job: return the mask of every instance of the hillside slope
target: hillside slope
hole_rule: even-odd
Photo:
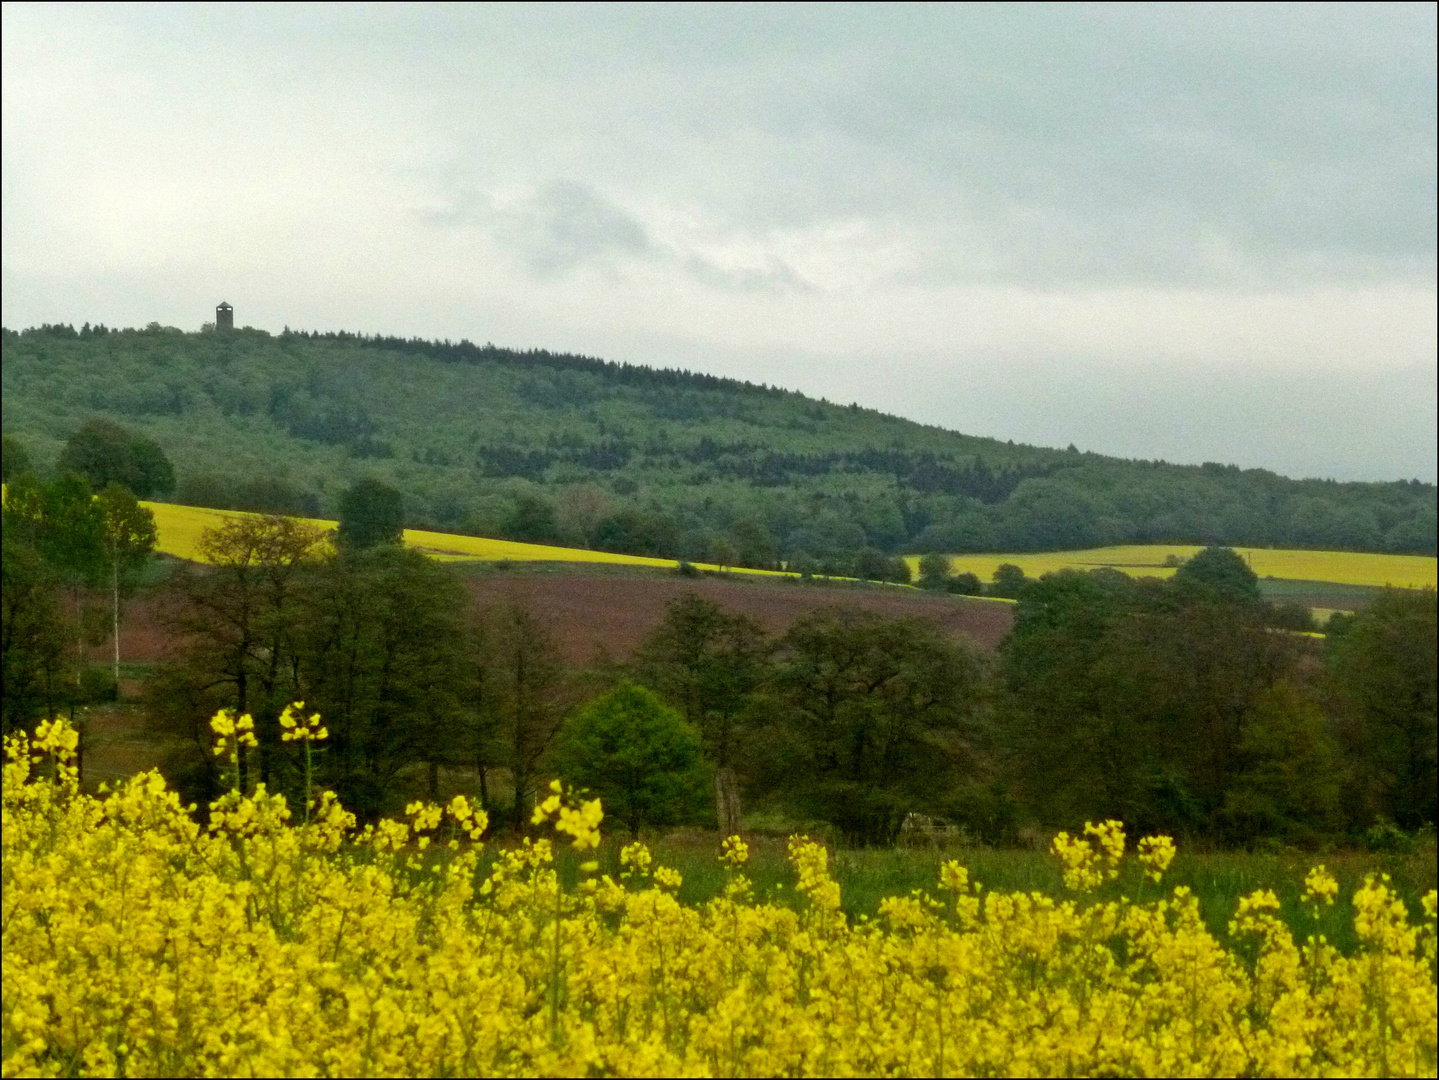
[[[459,344],[246,330],[192,333],[153,326],[145,331],[58,327],[3,333],[3,426],[44,463],[53,462],[64,439],[87,418],[105,416],[156,439],[173,460],[180,478],[177,502],[332,515],[341,489],[360,475],[379,475],[404,490],[412,525],[753,566],[806,554],[837,572],[860,551],[1038,551],[1132,542],[1202,543],[1432,553],[1436,546],[1436,487],[1415,482],[1371,484],[1300,481],[1219,464],[1188,467],[1008,444],[713,376],[613,364],[582,357]]]

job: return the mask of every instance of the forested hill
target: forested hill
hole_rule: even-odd
[[[695,373],[610,363],[586,357],[458,343],[253,330],[189,333],[153,325],[143,331],[61,326],[3,332],[3,427],[44,467],[54,464],[64,440],[89,418],[106,417],[155,440],[172,460],[179,480],[176,502],[333,514],[340,491],[359,476],[376,475],[402,489],[411,522],[447,529],[709,560],[759,563],[802,555],[834,565],[867,548],[888,551],[1042,550],[1154,541],[1335,548],[1434,554],[1436,547],[1436,488],[1419,482],[1346,483],[1288,478],[1227,465],[1180,466],[1033,447],[973,437],[791,392]]]

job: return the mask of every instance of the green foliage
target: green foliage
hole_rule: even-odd
[[[981,595],[982,589],[982,584],[978,576],[972,572],[967,571],[948,578],[946,582],[946,590],[952,594],[976,596]]]
[[[369,818],[395,810],[404,771],[421,763],[456,760],[456,740],[469,687],[467,597],[455,574],[417,553],[389,545],[329,552],[321,531],[286,518],[237,518],[205,537],[209,567],[179,574],[173,584],[182,648],[157,683],[151,711],[156,725],[169,736],[190,740],[189,751],[169,764],[191,799],[217,790],[207,719],[218,707],[254,715],[257,752],[240,763],[244,778],[296,796],[302,791],[299,746],[281,741],[278,718],[285,705],[298,699],[323,716],[330,735],[319,752],[317,781],[341,794],[356,811]]]
[[[0,477],[6,483],[19,476],[33,470],[33,462],[31,456],[24,444],[18,439],[7,434],[0,437]]]
[[[1017,550],[1158,541],[1434,552],[1436,544],[1436,488],[1415,482],[1372,484],[1291,481],[1261,470],[1125,461],[975,438],[775,389],[675,371],[660,371],[543,352],[521,353],[490,346],[243,330],[221,335],[152,330],[59,333],[53,329],[3,333],[3,416],[6,435],[22,438],[41,465],[55,461],[62,448],[54,433],[72,431],[98,415],[162,445],[208,504],[239,500],[236,482],[282,478],[293,492],[247,492],[247,508],[288,512],[297,493],[308,513],[336,514],[341,494],[363,474],[403,489],[409,521],[502,532],[518,491],[527,489],[554,504],[561,537],[575,543],[701,561],[727,544],[735,564],[767,565],[806,553],[828,572],[849,574],[859,552]]]
[[[889,581],[906,584],[910,582],[912,574],[905,559],[886,556],[882,551],[873,547],[866,547],[861,550],[854,559],[852,572],[854,576],[865,580],[880,581]]]
[[[476,629],[470,652],[472,719],[467,748],[480,776],[482,801],[489,803],[486,779],[488,769],[500,766],[508,771],[512,785],[511,826],[518,833],[528,825],[529,804],[535,795],[543,761],[559,731],[570,702],[569,675],[551,628],[521,603],[511,603],[485,613]]]
[[[86,480],[76,474],[65,474],[45,484],[31,474],[24,474],[8,485],[5,498],[6,528],[18,532],[71,589],[96,585],[105,577],[109,563],[106,547],[105,517]]]
[[[720,767],[734,766],[743,760],[746,750],[745,723],[755,695],[768,679],[771,645],[762,628],[750,617],[734,613],[693,592],[687,592],[668,603],[664,618],[647,636],[636,653],[637,669],[643,681],[681,711],[686,720],[703,735],[707,754]]]
[[[1364,802],[1354,812],[1370,819],[1382,816],[1408,830],[1436,821],[1439,798],[1439,745],[1439,692],[1439,637],[1436,633],[1436,600],[1434,590],[1415,591],[1385,590],[1366,610],[1357,614],[1345,632],[1330,641],[1327,661],[1342,716],[1341,737],[1355,765]]]
[[[375,478],[367,477],[353,484],[340,499],[337,539],[341,546],[358,551],[381,545],[399,545],[402,539],[405,522],[402,496],[399,490]]]
[[[113,483],[123,486],[140,498],[173,492],[175,488],[174,470],[168,458],[152,439],[131,432],[110,420],[96,419],[84,424],[71,436],[60,456],[58,469],[83,476],[97,492]]]
[[[1223,816],[1230,839],[1279,838],[1309,847],[1342,828],[1342,773],[1336,737],[1315,699],[1289,682],[1281,682],[1258,694],[1243,722],[1240,750],[1244,765],[1226,795]]]
[[[850,841],[867,844],[892,842],[908,813],[942,811],[956,788],[979,770],[975,746],[979,716],[986,691],[985,667],[978,654],[942,634],[933,624],[913,618],[888,619],[855,607],[823,608],[800,617],[782,639],[775,688],[782,743],[772,765],[772,783],[783,784],[786,799],[805,812],[833,823]]]
[[[112,575],[117,581],[127,581],[145,566],[159,539],[153,513],[139,504],[135,496],[128,490],[113,482],[96,497],[96,503],[103,525],[103,544]]]
[[[992,576],[993,584],[988,591],[990,595],[1017,600],[1028,580],[1023,569],[1013,564],[1005,563],[997,567]]]
[[[1323,628],[1327,638],[1334,641],[1348,633],[1355,623],[1356,617],[1354,613],[1345,611],[1334,611],[1330,615]]]
[[[553,543],[560,539],[555,507],[546,499],[530,492],[523,492],[516,498],[513,510],[507,518],[503,527],[505,535],[513,539],[541,543]]]
[[[1258,604],[1261,599],[1257,576],[1242,556],[1228,547],[1210,546],[1200,551],[1180,565],[1173,575],[1173,581],[1180,585],[1209,592],[1242,602]]]
[[[1318,630],[1311,608],[1300,601],[1282,601],[1265,603],[1265,622],[1275,628],[1298,632],[1314,632]]]
[[[1294,761],[1316,762],[1326,753],[1305,740],[1323,740],[1313,729],[1313,711],[1314,689],[1303,685],[1305,639],[1277,633],[1265,625],[1263,610],[1226,592],[1149,579],[1136,582],[1115,571],[1065,571],[1032,581],[1021,593],[1014,630],[1001,649],[1007,691],[1003,743],[1021,795],[1042,822],[1052,824],[1117,817],[1139,828],[1216,836],[1252,828],[1261,818],[1260,795],[1274,806],[1267,819],[1318,828],[1319,809],[1304,809],[1294,792],[1276,795],[1274,776],[1302,777]],[[1297,689],[1276,697],[1275,684],[1287,677]],[[1249,802],[1239,804],[1234,790],[1242,778]],[[1224,817],[1227,800],[1237,817]]]
[[[555,761],[562,777],[602,798],[608,815],[625,823],[636,837],[642,828],[677,824],[693,814],[702,803],[705,780],[703,749],[700,735],[652,692],[633,684],[623,684],[587,705],[566,727],[556,748]]]
[[[300,490],[296,485],[278,477],[243,477],[187,474],[182,476],[175,494],[175,501],[182,505],[267,514],[279,514],[304,517],[319,517],[321,510],[319,500],[313,493]]]
[[[754,775],[755,736],[759,725],[756,703],[771,675],[771,644],[759,624],[746,616],[733,613],[689,591],[669,603],[663,620],[646,637],[636,655],[637,667],[643,682],[661,693],[702,736],[707,756],[716,766],[716,815],[722,832],[739,832],[741,815],[739,778]]]
[[[659,556],[670,555],[680,549],[680,537],[678,525],[668,514],[657,508],[652,508],[649,512],[633,509],[622,510],[605,518],[597,524],[594,533],[594,546],[600,549],[638,555]]]
[[[60,604],[60,581],[53,569],[46,564],[21,527],[12,527],[8,504],[0,537],[0,627],[0,710],[6,735],[41,715],[54,715],[66,699],[71,658],[69,652],[74,640]]]
[[[944,591],[949,587],[950,561],[948,556],[937,553],[929,553],[922,557],[919,564],[919,584],[921,588],[938,591]]]
[[[299,680],[307,706],[321,713],[330,732],[321,777],[354,809],[368,817],[395,811],[397,779],[409,765],[450,759],[452,741],[459,724],[466,677],[466,595],[457,577],[419,553],[388,545],[379,545],[318,562],[301,600],[294,647]]]

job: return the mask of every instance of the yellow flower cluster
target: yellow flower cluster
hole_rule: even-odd
[[[303,702],[296,702],[285,707],[279,718],[279,723],[282,729],[281,740],[286,742],[295,741],[320,741],[328,738],[328,729],[321,725],[319,713],[312,714],[308,720],[295,716],[303,707]]]
[[[562,889],[549,838],[503,850],[483,869],[485,814],[463,797],[363,829],[324,792],[307,823],[295,825],[281,796],[230,791],[201,827],[155,772],[134,777],[102,800],[79,793],[69,764],[75,745],[63,723],[9,742],[3,794],[3,1075],[1433,1075],[1436,1067],[1435,893],[1416,924],[1383,878],[1371,879],[1354,896],[1360,950],[1346,957],[1317,937],[1296,944],[1268,890],[1244,898],[1230,930],[1242,944],[1232,952],[1205,929],[1195,898],[1182,887],[1151,903],[982,891],[954,861],[941,868],[942,901],[922,892],[886,900],[875,920],[846,920],[823,846],[798,837],[789,844],[801,898],[796,908],[752,902],[745,888],[695,907],[672,895],[677,881],[639,844],[626,848],[619,882],[589,866],[577,890]],[[1078,889],[1107,880],[1123,856],[1123,829],[1111,821],[1055,845]],[[602,808],[554,788],[536,816],[581,850],[592,849]],[[1307,883],[1314,904],[1333,898],[1333,879],[1319,867]],[[1161,875],[1173,845],[1141,845],[1148,872]],[[744,844],[733,838],[724,848],[731,875],[744,866]]]

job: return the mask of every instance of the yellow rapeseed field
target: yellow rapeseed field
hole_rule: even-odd
[[[533,818],[555,835],[506,849],[482,872],[484,813],[462,797],[362,829],[325,793],[295,812],[262,788],[219,798],[202,828],[155,772],[138,775],[99,799],[79,793],[72,766],[76,732],[58,721],[8,742],[3,791],[3,1075],[286,1075],[943,1076],[947,1075],[1350,1076],[1435,1075],[1435,892],[1416,925],[1383,878],[1370,878],[1354,895],[1358,952],[1344,957],[1319,936],[1297,942],[1278,917],[1275,894],[1262,888],[1239,901],[1230,930],[1240,946],[1232,952],[1205,929],[1194,897],[1180,887],[1151,902],[1100,901],[1092,894],[1130,856],[1118,821],[1055,838],[1069,896],[983,891],[954,860],[943,865],[934,890],[884,900],[875,920],[847,921],[823,846],[792,837],[799,903],[793,908],[756,902],[744,873],[747,846],[732,836],[720,853],[731,877],[723,896],[696,907],[675,900],[680,877],[635,843],[623,850],[618,881],[585,864],[576,890],[560,886],[552,843],[597,846],[603,808],[554,787]],[[213,723],[217,752],[234,766],[252,739],[249,718],[222,714]],[[1175,851],[1167,837],[1141,840],[1136,858],[1158,883]],[[1336,897],[1336,880],[1317,866],[1306,880],[1311,918]],[[319,720],[288,717],[287,732],[306,746],[326,736]]]
[[[442,561],[491,561],[597,563],[642,566],[673,569],[677,565],[675,560],[426,531],[406,529],[404,535],[405,544]],[[143,505],[154,512],[159,539],[158,550],[182,558],[194,560],[199,558],[199,539],[205,530],[217,527],[229,518],[247,515],[237,511],[225,511],[146,501]],[[338,526],[334,520],[299,519],[331,532]],[[744,573],[786,576],[777,572],[737,568],[723,568]],[[719,566],[696,564],[701,569],[720,570]]]
[[[1259,577],[1370,586],[1393,586],[1403,588],[1434,588],[1439,577],[1439,559],[1423,556],[1253,548],[1236,548]],[[1171,556],[1178,561],[1192,556],[1201,549],[1191,545],[1132,545],[1053,553],[963,554],[951,556],[952,573],[973,572],[987,583],[999,565],[1007,563],[1019,566],[1031,577],[1068,568],[1087,570],[1110,566],[1135,576],[1168,577],[1176,568],[1164,564]],[[918,573],[918,557],[910,557],[913,572]]]
[[[1435,587],[1438,562],[1434,557],[1277,549],[1237,548],[1261,577],[1375,586],[1391,585],[1407,588]],[[1109,566],[1131,574],[1166,577],[1174,573],[1174,567],[1164,565],[1167,557],[1188,558],[1201,549],[1184,545],[1131,545],[1059,553],[952,555],[952,572],[973,572],[987,582],[1001,563],[1018,564],[1030,577],[1065,568],[1090,569]],[[488,561],[593,563],[674,568],[675,560],[417,530],[404,530],[405,544],[443,561]],[[160,551],[186,559],[197,559],[200,534],[241,513],[145,501],[155,515]],[[782,572],[741,568],[722,568],[749,574],[785,576]],[[304,519],[325,530],[336,529],[335,521]],[[908,560],[917,577],[918,555]],[[719,566],[696,564],[700,569],[719,570]]]

